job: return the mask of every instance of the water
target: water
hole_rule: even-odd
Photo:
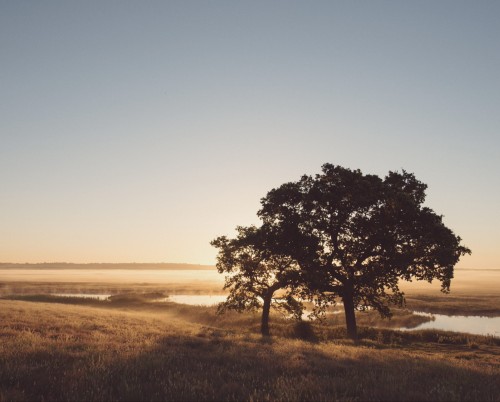
[[[10,283],[39,282],[55,284],[59,282],[66,283],[84,283],[88,282],[107,283],[141,284],[145,283],[161,285],[167,285],[174,290],[179,284],[179,290],[187,286],[205,290],[210,286],[216,289],[222,289],[225,277],[214,270],[168,270],[146,269],[135,270],[127,269],[0,269],[0,278],[6,290]],[[433,314],[434,320],[422,324],[409,330],[434,329],[500,337],[500,317],[458,316],[450,316],[439,314]],[[452,282],[452,290],[462,290],[467,291],[477,289],[486,292],[498,293],[500,278],[500,270],[474,270],[456,269],[455,278]],[[225,300],[225,295],[209,295],[205,294],[197,295],[180,294],[171,296],[163,301],[194,305],[213,305]],[[91,298],[105,300],[111,295],[109,294],[60,293],[55,296]],[[418,282],[414,282],[406,286],[413,286],[417,289],[440,285],[436,283],[431,285]]]
[[[226,300],[227,296],[225,295],[186,295],[180,294],[178,295],[171,295],[167,297],[159,298],[153,301],[162,302],[172,302],[182,304],[192,305],[209,306],[214,305]],[[102,300],[106,300],[113,295],[109,294],[99,294],[77,293],[55,293],[51,296],[62,297],[67,297],[82,298]]]
[[[466,316],[449,316],[441,314],[434,314],[415,312],[413,313],[427,316],[435,318],[433,320],[423,323],[416,327],[410,329],[406,328],[401,328],[401,330],[412,331],[416,330],[433,329],[458,332],[479,335],[488,335],[500,337],[500,317]],[[165,300],[181,304],[198,305],[207,306],[216,304],[226,299],[226,295],[173,295]],[[335,311],[330,314],[338,314],[342,311]]]
[[[468,316],[452,316],[419,312],[414,312],[414,314],[422,315],[432,317],[432,320],[421,324],[413,328],[399,328],[399,330],[408,331],[431,329],[458,332],[479,335],[485,335],[500,337],[500,317]],[[226,300],[227,295],[197,295],[179,294],[157,299],[158,302],[172,302],[181,304],[205,306],[211,306],[217,304]],[[59,297],[70,297],[91,298],[101,300],[106,300],[112,295],[108,294],[64,293],[52,294]],[[334,311],[330,314],[336,314],[341,313],[341,311]],[[304,314],[304,319],[308,319],[306,314]]]
[[[500,317],[468,316],[451,316],[440,314],[434,314],[418,312],[413,313],[427,316],[435,318],[432,320],[421,324],[416,327],[410,329],[404,328],[399,329],[412,331],[416,330],[433,329],[458,332],[479,335],[489,335],[497,337],[500,337]]]

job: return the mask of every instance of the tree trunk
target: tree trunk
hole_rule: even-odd
[[[348,337],[355,341],[357,340],[357,329],[355,313],[353,297],[353,288],[352,284],[346,284],[344,293],[342,297],[344,308],[346,321],[347,333]]]
[[[261,332],[262,336],[270,336],[269,327],[269,315],[273,292],[269,291],[271,292],[269,292],[263,296],[263,302],[264,300],[263,306],[261,324]]]

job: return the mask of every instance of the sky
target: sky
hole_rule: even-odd
[[[208,242],[220,235],[232,236],[237,225],[259,224],[256,214],[265,193],[285,182],[299,179],[302,174],[317,174],[326,162],[383,176],[392,171],[406,169],[428,185],[427,203],[474,253],[462,258],[457,267],[500,268],[500,7],[499,1],[240,1],[7,1],[0,1],[0,262],[178,262],[214,264],[217,251]]]

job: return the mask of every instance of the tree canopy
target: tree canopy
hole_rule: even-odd
[[[426,185],[416,179],[414,175],[406,172],[391,172],[383,179],[374,175],[365,175],[359,170],[352,170],[326,163],[322,168],[322,173],[315,176],[304,175],[299,181],[286,183],[271,191],[261,200],[262,206],[258,214],[275,241],[268,243],[270,252],[288,256],[296,261],[301,268],[305,285],[309,288],[338,295],[343,302],[348,333],[353,340],[357,337],[355,309],[375,308],[384,316],[390,315],[389,303],[401,305],[405,298],[398,285],[399,280],[440,280],[444,292],[449,291],[454,268],[460,257],[471,251],[461,244],[461,239],[443,224],[442,217],[429,208],[424,206]]]
[[[286,183],[271,191],[261,200],[262,208],[257,212],[263,223],[261,227],[237,228],[238,234],[234,240],[221,236],[211,243],[219,249],[217,267],[220,273],[227,273],[225,288],[231,291],[222,308],[242,309],[263,307],[262,332],[268,334],[269,306],[277,289],[285,289],[292,305],[292,296],[297,294],[324,303],[340,299],[344,307],[348,335],[353,339],[357,338],[355,311],[373,308],[383,316],[391,316],[390,305],[404,305],[404,295],[399,286],[400,280],[440,280],[443,293],[449,291],[455,265],[464,254],[470,253],[469,249],[461,244],[461,238],[443,224],[442,217],[424,204],[427,186],[405,171],[388,173],[384,178],[325,163],[321,173],[314,176],[304,175],[298,181]]]
[[[242,311],[262,308],[261,333],[265,336],[269,335],[269,314],[273,299],[276,305],[290,313],[300,316],[302,315],[302,304],[293,297],[296,290],[294,286],[298,281],[299,267],[291,257],[277,253],[271,253],[266,246],[268,239],[263,227],[259,228],[252,227],[237,227],[237,236],[233,239],[229,239],[225,236],[218,237],[210,243],[219,249],[216,265],[219,273],[226,273],[224,289],[229,290],[229,294],[225,302],[221,303],[218,309],[219,313],[229,310]],[[275,295],[280,289],[282,294],[276,300]]]

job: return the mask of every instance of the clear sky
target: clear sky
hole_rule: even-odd
[[[500,268],[500,1],[495,1],[200,1],[0,1],[0,261],[7,262],[167,262],[214,263],[216,252],[208,242],[220,234],[234,235],[234,226],[256,223],[260,200],[269,190],[306,173],[315,175],[325,161],[379,175],[404,168],[429,185],[427,205],[445,216],[444,223],[461,236],[474,253],[459,263],[459,267]]]

